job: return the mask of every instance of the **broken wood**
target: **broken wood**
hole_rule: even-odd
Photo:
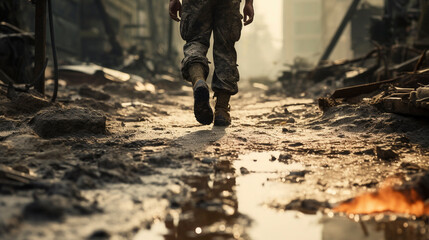
[[[31,182],[35,180],[36,179],[28,174],[21,172],[15,170],[10,167],[4,166],[5,165],[0,165],[0,185],[16,186],[20,187],[31,183]]]
[[[425,102],[421,104],[417,104],[409,101],[404,101],[402,98],[398,97],[389,97],[382,100],[382,106],[384,110],[388,112],[393,113],[408,115],[422,117],[429,117],[429,103]]]
[[[377,90],[384,84],[389,84],[393,83],[398,80],[398,78],[394,78],[392,79],[386,80],[378,82],[360,85],[338,89],[332,94],[331,98],[337,99],[340,98],[349,98],[361,95],[362,94],[370,93]]]

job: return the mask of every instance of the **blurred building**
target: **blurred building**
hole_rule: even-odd
[[[318,61],[327,45],[328,45],[331,39],[353,0],[284,0],[283,29],[284,36],[283,51],[284,61],[287,63],[293,63],[296,57],[302,57],[314,63]],[[352,31],[349,23],[342,35],[332,54],[330,59],[340,59],[349,58],[359,54],[353,52],[352,45]],[[384,0],[372,0],[370,1],[361,1],[373,5],[381,5]]]
[[[132,53],[144,51],[149,55],[155,53],[159,55],[177,54],[181,41],[178,31],[178,26],[172,25],[168,13],[168,2],[153,0],[61,0],[59,1],[52,1],[53,7],[54,23],[56,34],[57,47],[60,61],[68,61],[72,60],[97,62],[101,64],[112,57],[112,51],[116,51],[116,55],[127,52]],[[12,1],[16,14],[17,21],[12,22],[30,33],[34,31],[34,5],[27,0],[6,0]],[[47,43],[51,44],[48,36]],[[172,49],[168,49],[171,42]]]

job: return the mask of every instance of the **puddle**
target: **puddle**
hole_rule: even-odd
[[[290,172],[301,171],[305,169],[303,165],[298,163],[290,164],[286,164],[273,160],[279,158],[280,152],[264,152],[262,153],[252,153],[240,156],[238,161],[234,161],[234,167],[238,176],[236,182],[236,192],[239,205],[238,211],[252,219],[252,223],[247,233],[250,239],[320,239],[323,227],[319,225],[320,215],[305,215],[295,212],[280,212],[269,208],[264,205],[268,198],[275,198],[283,195],[288,191],[286,183],[267,181],[273,179],[288,175]],[[240,176],[240,168],[248,169],[252,173]]]
[[[286,196],[294,183],[287,183],[280,181],[270,181],[270,179],[278,179],[307,169],[300,163],[287,164],[274,160],[279,158],[280,152],[266,152],[262,153],[252,153],[240,156],[235,162],[222,161],[222,174],[211,176],[196,176],[184,178],[183,181],[192,188],[191,199],[176,210],[180,212],[164,222],[156,222],[152,225],[151,230],[141,230],[133,240],[154,239],[237,239],[271,240],[282,239],[321,240],[366,239],[370,240],[383,239],[399,239],[403,240],[420,239],[429,239],[428,220],[401,219],[387,215],[379,215],[362,219],[360,215],[344,217],[336,216],[332,214],[324,215],[320,213],[313,215],[305,215],[296,211],[279,211],[266,206],[267,201]],[[248,174],[242,174],[242,168],[246,168]]]

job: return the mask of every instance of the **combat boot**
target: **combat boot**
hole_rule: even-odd
[[[230,111],[230,107],[229,103],[231,95],[226,93],[216,93],[215,98],[216,96],[215,114],[214,125],[217,126],[229,126],[231,123]]]
[[[189,72],[193,84],[194,106],[194,113],[196,120],[200,123],[204,125],[208,125],[212,123],[213,119],[213,111],[210,105],[210,101],[209,88],[205,81],[204,73],[203,68],[201,64],[195,64],[190,67]]]

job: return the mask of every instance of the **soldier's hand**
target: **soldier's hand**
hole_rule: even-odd
[[[244,15],[244,20],[243,18],[244,24],[245,26],[251,24],[253,22],[254,18],[254,12],[253,1],[246,1],[246,3],[244,7],[243,13]]]
[[[179,0],[170,0],[169,7],[169,14],[172,19],[178,22],[180,21],[180,18],[178,17],[178,13],[181,18],[182,10],[182,6]]]

